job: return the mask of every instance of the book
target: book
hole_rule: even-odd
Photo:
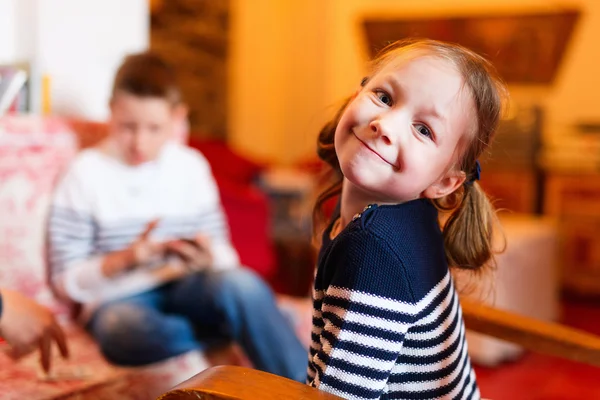
[[[0,68],[0,117],[9,111],[14,111],[19,112],[27,110],[27,90],[26,86],[27,80],[27,73],[21,69],[10,67]]]

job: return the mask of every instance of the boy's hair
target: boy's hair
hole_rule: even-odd
[[[490,62],[474,52],[462,46],[428,39],[409,39],[395,42],[384,48],[372,62],[371,74],[363,80],[362,85],[391,61],[399,57],[422,56],[438,57],[453,64],[462,76],[465,85],[473,98],[477,120],[476,129],[459,144],[461,150],[458,161],[458,168],[466,173],[466,180],[460,189],[443,198],[432,200],[439,210],[450,213],[443,227],[443,232],[446,255],[449,266],[477,270],[493,258],[492,238],[493,228],[496,215],[493,207],[486,195],[474,178],[477,160],[490,144],[501,116],[503,101],[507,96],[507,89]],[[316,233],[324,220],[323,207],[327,201],[341,194],[343,177],[334,146],[334,136],[340,119],[351,98],[347,98],[332,120],[323,127],[318,137],[318,156],[330,166],[331,180],[329,186],[318,196],[313,212],[313,219]]]
[[[117,71],[114,80],[111,97],[113,99],[120,91],[140,97],[156,97],[161,98],[167,101],[173,106],[179,104],[182,100],[181,92],[178,85],[176,75],[173,68],[159,56],[151,52],[144,52],[127,56]]]

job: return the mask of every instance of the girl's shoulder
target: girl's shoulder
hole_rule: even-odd
[[[428,239],[435,240],[441,238],[441,233],[438,216],[438,211],[429,199],[418,199],[409,202],[393,205],[381,205],[373,204],[366,207],[362,213],[355,215],[353,222],[358,229],[365,230],[379,236],[384,240],[388,240],[398,244],[410,244],[413,239],[417,240]]]
[[[350,293],[364,293],[390,299],[394,299],[409,303],[414,303],[414,297],[410,288],[410,283],[402,261],[386,242],[367,230],[361,229],[345,229],[322,248],[319,257],[318,266],[314,284],[317,291],[335,287],[335,290]]]
[[[366,208],[353,222],[355,231],[361,231],[362,235],[357,236],[354,240],[358,240],[363,235],[372,235],[380,241],[381,247],[392,253],[401,263],[403,267],[404,278],[410,281],[416,299],[423,297],[447,275],[448,271],[443,236],[441,231],[436,207],[428,199],[419,199],[396,205],[372,205]]]

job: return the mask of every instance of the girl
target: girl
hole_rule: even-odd
[[[316,216],[326,201],[339,194],[338,208],[323,234],[313,294],[313,326],[307,382],[317,388],[351,399],[377,399],[476,398],[480,396],[468,355],[460,306],[448,266],[476,270],[490,260],[493,209],[477,183],[480,171],[477,159],[489,144],[499,119],[504,87],[488,61],[461,46],[430,40],[409,40],[389,45],[374,61],[371,73],[319,136],[319,154],[331,167],[339,179],[319,196],[315,209]],[[441,231],[437,209],[450,212]]]

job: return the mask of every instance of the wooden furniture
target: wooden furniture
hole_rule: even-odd
[[[319,390],[302,383],[264,372],[248,368],[233,366],[217,366],[205,370],[179,385],[159,398],[159,400],[284,400],[340,400],[340,397]]]
[[[259,177],[259,186],[269,199],[271,224],[270,233],[275,249],[279,268],[275,286],[278,291],[294,296],[310,296],[316,260],[316,252],[312,243],[311,218],[312,205],[315,188],[315,174],[304,169],[296,167],[292,168],[286,167],[271,166],[261,173]]]
[[[556,323],[546,322],[505,311],[474,302],[461,300],[463,315],[467,329],[521,345],[525,348],[534,351],[600,367],[600,337]]]
[[[579,295],[596,297],[600,295],[600,174],[596,173],[574,172],[553,172],[547,175],[544,209],[545,214],[556,217],[559,223],[560,243],[559,265],[562,285],[565,290]]]
[[[537,214],[541,213],[541,204],[543,196],[543,172],[537,159],[541,148],[541,141],[543,113],[540,107],[533,107],[517,107],[508,118],[502,120],[489,151],[485,151],[481,157],[482,177],[479,183],[493,200],[496,207],[500,209],[506,209],[513,212]]]
[[[538,172],[529,169],[499,170],[486,169],[483,165],[482,179],[479,183],[486,193],[492,200],[495,207],[500,210],[509,210],[510,212],[527,213],[534,214],[538,213],[538,204],[540,195]]]
[[[461,302],[466,325],[469,329],[519,344],[528,349],[593,365],[600,367],[600,337],[589,334],[554,323],[545,322],[492,308],[488,306],[462,299]],[[159,398],[159,400],[225,400],[282,399],[328,400],[341,399],[336,396],[322,392],[303,384],[263,372],[240,367],[220,366],[208,369],[179,385]]]
[[[496,267],[481,274],[474,274],[470,271],[460,270],[453,271],[456,285],[462,299],[481,302],[500,309],[544,321],[556,321],[559,316],[559,286],[557,254],[558,246],[558,228],[554,218],[529,214],[520,214],[501,212],[499,216],[499,224],[501,228],[497,229],[494,236],[494,248],[501,252],[495,255]],[[468,330],[466,336],[472,361],[477,364],[491,367],[504,362],[517,359],[524,351],[522,346]]]

